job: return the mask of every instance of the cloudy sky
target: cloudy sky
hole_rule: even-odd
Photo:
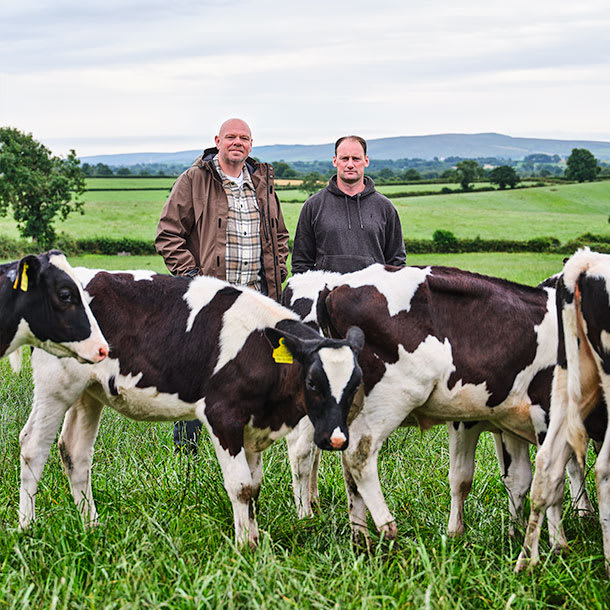
[[[75,147],[78,155],[196,149],[210,144],[222,120],[234,115],[249,121],[256,145],[329,142],[348,132],[370,138],[441,133],[501,132],[508,135],[610,141],[610,3],[606,0],[399,0],[281,2],[277,0],[0,0],[0,124],[29,132],[60,155]]]

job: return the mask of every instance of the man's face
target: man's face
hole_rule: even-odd
[[[221,127],[220,132],[215,138],[215,143],[218,150],[221,161],[229,165],[242,165],[252,150],[252,139],[250,130],[247,124],[239,119],[226,121]]]
[[[356,184],[363,181],[365,168],[369,166],[369,158],[364,153],[363,147],[358,141],[348,139],[341,142],[333,159],[333,166],[337,168],[337,176],[339,180],[347,184]]]

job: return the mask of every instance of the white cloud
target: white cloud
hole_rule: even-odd
[[[428,3],[380,0],[374,3],[359,0],[339,4],[312,0],[302,7],[272,0],[246,1],[123,1],[27,0],[0,3],[0,115],[2,122],[31,132],[63,153],[74,144],[79,154],[137,151],[146,143],[149,150],[176,150],[209,145],[219,123],[229,115],[244,116],[252,125],[256,144],[329,142],[344,131],[358,131],[369,137],[467,131],[496,131],[517,135],[610,139],[606,115],[609,101],[610,43],[610,11],[605,0],[570,3],[563,1],[436,0]]]

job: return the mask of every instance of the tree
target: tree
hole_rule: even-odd
[[[100,162],[93,166],[93,175],[98,176],[112,176],[114,172],[109,166]]]
[[[303,179],[301,185],[301,189],[305,191],[309,195],[311,195],[321,188],[323,186],[322,177],[316,170],[307,174]]]
[[[413,168],[409,168],[404,172],[403,177],[405,180],[412,181],[418,181],[422,179],[421,175],[420,174],[417,170]]]
[[[391,168],[387,167],[384,167],[379,170],[378,175],[379,179],[383,181],[384,180],[389,180],[393,178],[394,176],[394,172]]]
[[[574,148],[567,160],[567,167],[565,171],[566,177],[571,180],[577,180],[578,182],[591,181],[595,179],[600,170],[597,160],[589,150],[585,149],[580,149]]]
[[[507,185],[514,188],[519,181],[519,177],[513,167],[505,165],[496,167],[491,170],[488,175],[490,183],[497,184],[502,191]]]
[[[477,177],[479,177],[481,169],[477,162],[473,160],[468,159],[458,162],[456,165],[456,170],[458,181],[461,185],[464,191],[468,191],[470,188],[470,183],[474,182]]]
[[[292,168],[289,164],[285,162],[279,161],[272,164],[275,171],[275,177],[277,178],[286,179],[298,177],[297,171]]]
[[[53,155],[45,146],[33,139],[32,135],[23,133],[15,128],[0,128],[0,216],[5,216],[10,205],[20,233],[23,237],[30,237],[43,248],[51,247],[55,237],[54,222],[58,215],[63,221],[73,211],[83,212],[83,201],[78,198],[85,192],[85,179],[75,152],[71,150],[65,159]]]

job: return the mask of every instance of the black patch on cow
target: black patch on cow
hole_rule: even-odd
[[[585,274],[581,274],[578,279],[578,285],[581,295],[580,308],[587,327],[587,337],[596,354],[600,357],[605,374],[610,374],[610,355],[604,349],[601,336],[603,332],[610,333],[610,315],[609,298],[605,278],[589,276]]]
[[[452,347],[453,359],[456,369],[447,382],[450,389],[461,379],[463,383],[478,384],[485,383],[490,395],[486,404],[492,408],[506,399],[518,373],[533,362],[537,348],[537,338],[534,327],[540,324],[547,312],[548,291],[448,267],[431,267],[432,273],[420,284],[411,301],[411,311],[401,311],[393,316],[389,315],[386,297],[373,286],[351,287],[343,285],[333,290],[326,300],[326,307],[332,324],[339,336],[351,325],[357,325],[365,332],[366,344],[360,358],[366,395],[383,376],[386,364],[395,363],[398,358],[398,345],[402,345],[411,354],[429,336],[436,337],[441,343],[448,339]]]
[[[534,377],[530,383],[527,392],[533,406],[534,405],[540,405],[544,411],[547,426],[550,409],[550,398],[554,367],[547,367],[547,368],[540,370]]]
[[[64,442],[60,442],[58,445],[59,450],[61,459],[67,473],[71,472],[73,468],[73,464],[71,456],[67,449]]]
[[[503,439],[501,439],[502,450],[504,465],[504,472],[502,473],[502,477],[508,476],[509,469],[512,462],[512,457],[508,451]]]
[[[99,272],[88,284],[87,290],[93,298],[91,308],[111,348],[109,357],[119,359],[121,375],[142,375],[136,387],[155,387],[161,392],[177,394],[182,401],[194,403],[205,395],[207,381],[211,376],[219,354],[218,340],[222,324],[222,315],[235,301],[241,293],[230,286],[219,290],[208,305],[201,309],[194,321],[191,332],[186,331],[190,309],[182,297],[190,285],[189,279],[155,274],[152,280],[135,281],[131,274]]]
[[[573,294],[568,291],[563,280],[563,276],[561,276],[557,283],[556,299],[558,331],[558,342],[557,363],[563,370],[567,369],[567,359],[565,349],[565,333],[563,323],[563,317],[562,313],[567,303],[572,302],[573,298]],[[570,295],[570,301],[565,300]]]
[[[605,401],[602,396],[593,410],[585,420],[584,424],[588,435],[595,441],[600,443],[604,441],[606,430],[608,423],[608,413]]]
[[[291,308],[291,303],[293,294],[293,290],[289,284],[287,284],[281,295],[281,304],[286,307]]]
[[[452,422],[453,426],[456,431],[459,429],[460,424],[462,424],[465,429],[469,429],[473,428],[481,423],[480,421],[456,421]]]
[[[384,270],[390,272],[394,272],[398,271],[404,267],[402,266],[384,265]]]
[[[313,299],[303,297],[296,300],[290,307],[294,312],[298,314],[301,319],[311,313],[313,304]]]
[[[114,375],[109,378],[108,382],[109,390],[110,394],[116,396],[118,395],[118,389],[117,389],[115,376]]]

